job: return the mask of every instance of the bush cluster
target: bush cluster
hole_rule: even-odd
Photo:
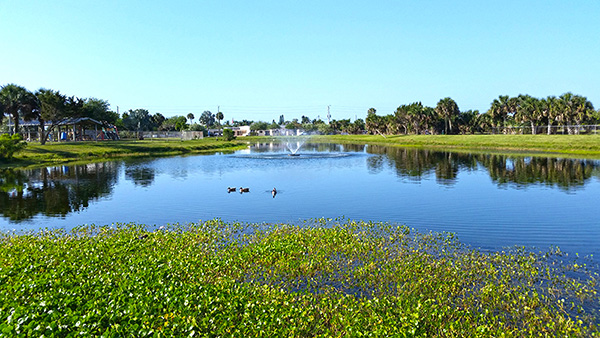
[[[14,154],[20,151],[25,148],[26,142],[22,141],[22,137],[18,134],[15,134],[11,136],[7,134],[2,134],[0,137],[0,160],[4,159],[8,159],[12,158]]]

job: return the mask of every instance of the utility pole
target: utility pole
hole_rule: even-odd
[[[327,108],[327,115],[328,123],[330,123],[331,119],[330,109],[330,105],[328,105]]]

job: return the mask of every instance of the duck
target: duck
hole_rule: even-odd
[[[235,192],[236,190],[236,188],[234,187],[228,187],[227,190],[228,193]]]
[[[275,198],[275,197],[277,193],[277,192],[276,188],[273,188],[272,193],[273,198]]]
[[[247,192],[249,192],[249,188],[245,188],[241,187],[239,189],[240,193]]]

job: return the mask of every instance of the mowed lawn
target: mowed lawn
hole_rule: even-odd
[[[178,139],[156,140],[129,140],[97,142],[93,141],[79,142],[49,143],[42,145],[33,142],[28,144],[24,151],[16,155],[14,159],[0,165],[4,167],[22,167],[27,166],[60,164],[83,161],[87,162],[107,159],[131,157],[145,157],[168,156],[225,151],[232,151],[246,146],[244,142],[234,141],[229,142],[211,138],[198,140],[182,141]]]
[[[314,140],[319,141],[325,140],[340,143],[383,144],[398,146],[412,146],[430,148],[439,148],[461,150],[488,150],[510,152],[555,153],[567,155],[593,157],[600,158],[600,135],[546,135],[541,135],[385,135],[345,135],[323,136],[314,137]]]
[[[543,155],[573,157],[600,158],[600,135],[388,135],[384,136],[380,135],[316,135],[297,137],[312,142],[321,142],[386,145],[393,146],[431,148],[440,150],[515,153],[522,155]],[[182,141],[178,139],[154,140],[120,140],[122,141],[48,143],[44,145],[34,142],[29,143],[23,152],[15,155],[14,159],[0,163],[0,167],[22,167],[61,164],[76,162],[89,162],[116,158],[170,156],[228,151],[232,151],[246,147],[249,143],[268,140],[285,142],[288,138],[280,137],[241,137],[232,141],[210,138],[198,140]]]

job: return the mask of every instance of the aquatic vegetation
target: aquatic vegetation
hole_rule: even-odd
[[[172,225],[163,229],[135,224],[119,224],[112,227],[81,226],[69,232],[58,230],[26,234],[4,233],[0,239],[0,336],[132,335],[137,336],[405,336],[599,336],[599,287],[597,270],[581,259],[566,259],[558,248],[546,253],[532,253],[522,248],[501,252],[482,252],[464,247],[450,233],[417,233],[403,226],[360,221],[317,219],[302,225],[225,223],[219,220],[187,225]]]

